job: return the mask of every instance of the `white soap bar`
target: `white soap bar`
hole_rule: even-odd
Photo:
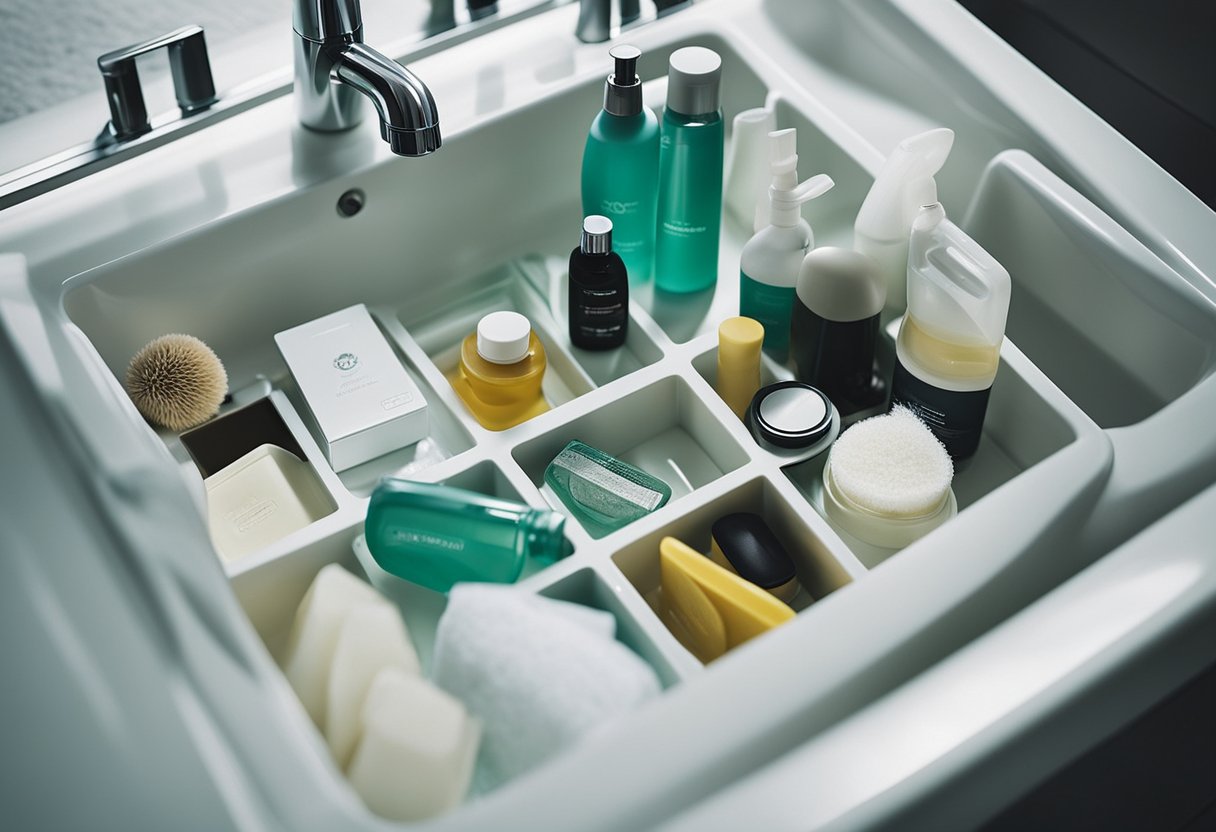
[[[270,444],[263,444],[206,479],[205,484],[209,528],[215,548],[224,562],[231,563],[333,512],[336,507],[310,465],[283,448]]]
[[[471,781],[481,730],[459,702],[420,677],[395,668],[385,668],[374,679],[362,712],[363,732],[348,770],[348,780],[372,812],[390,820],[411,821],[432,817],[460,804]]]
[[[342,625],[350,611],[361,605],[388,604],[372,587],[336,564],[330,564],[320,570],[298,607],[283,661],[284,673],[315,724],[324,731],[330,672]]]
[[[332,754],[339,767],[345,769],[358,740],[361,728],[361,713],[373,680],[382,668],[393,667],[414,675],[420,672],[419,661],[398,610],[386,603],[358,606],[350,611],[341,626],[330,669],[325,726],[327,740]]]
[[[276,334],[275,341],[302,394],[328,460],[336,472],[340,471],[417,442],[429,433],[426,401],[363,304],[359,304]]]

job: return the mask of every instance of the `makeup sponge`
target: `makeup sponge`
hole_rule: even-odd
[[[420,677],[392,667],[381,670],[373,680],[361,711],[361,736],[347,773],[350,784],[374,813],[390,820],[411,821],[432,817],[458,805],[469,788],[477,754],[480,727],[459,702]]]
[[[610,614],[500,586],[466,583],[455,586],[438,625],[432,669],[435,683],[462,701],[484,725],[477,786],[484,790],[543,763],[591,731],[632,710],[659,692],[660,684],[652,668],[609,634],[608,622],[616,623]]]
[[[911,410],[899,405],[889,413],[860,421],[841,434],[831,449],[830,458],[831,477],[840,493],[859,507],[887,517],[919,517],[934,511],[946,499],[953,476],[953,464],[944,446]]]
[[[282,665],[285,674],[314,723],[322,730],[326,728],[331,671],[347,617],[358,607],[388,604],[370,585],[354,576],[337,564],[329,564],[319,571],[297,609]]]
[[[170,334],[156,338],[136,353],[129,364],[126,375],[126,390],[139,411],[150,423],[176,431],[181,431],[201,424],[216,413],[227,392],[228,379],[222,363],[211,348],[197,338],[182,334]]]
[[[329,673],[326,704],[325,733],[332,754],[339,767],[345,768],[356,745],[360,731],[360,713],[376,675],[391,667],[416,676],[420,671],[419,662],[398,609],[389,603],[377,601],[356,606],[346,616],[339,629]]]

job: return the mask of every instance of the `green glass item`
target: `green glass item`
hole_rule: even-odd
[[[544,480],[563,503],[593,536],[599,537],[624,526],[656,510],[668,502],[672,493],[667,484],[646,472],[579,441],[572,441],[554,458],[545,471]]]
[[[656,288],[679,293],[703,290],[717,284],[722,194],[724,124],[719,102],[721,59],[714,51],[700,47],[685,47],[674,52],[670,58],[668,96],[661,127],[655,264]]]
[[[454,584],[465,581],[504,583],[516,582],[529,556],[550,563],[568,553],[562,531],[565,519],[562,514],[447,486],[385,477],[372,492],[365,525],[367,547],[377,563],[388,573],[440,592],[447,592]]]
[[[604,106],[592,122],[584,150],[581,180],[583,215],[605,215],[613,222],[613,249],[623,260],[630,280],[637,283],[649,280],[653,272],[659,154],[659,125],[653,111],[643,105],[640,79],[636,74],[636,62],[641,53],[635,47],[620,45],[609,52],[616,61],[616,70],[606,83]]]

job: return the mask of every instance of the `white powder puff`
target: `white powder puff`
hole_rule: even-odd
[[[912,411],[901,405],[887,414],[873,417],[854,424],[840,436],[833,446],[830,454],[831,476],[839,492],[857,505],[876,513],[899,517],[923,516],[937,508],[946,495],[953,477],[953,463],[944,446]]]

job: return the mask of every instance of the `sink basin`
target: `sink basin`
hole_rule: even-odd
[[[370,127],[324,137],[294,129],[289,100],[277,100],[0,215],[0,249],[26,253],[30,279],[0,283],[3,318],[18,361],[91,471],[121,523],[144,530],[117,560],[156,588],[134,594],[180,633],[164,674],[184,673],[224,750],[203,767],[234,767],[257,794],[258,810],[290,829],[372,828],[375,822],[349,790],[274,665],[296,606],[321,566],[339,562],[399,605],[426,666],[443,602],[380,570],[358,542],[370,490],[382,475],[410,476],[563,511],[542,481],[547,461],[576,437],[675,480],[674,499],[647,517],[604,536],[566,521],[572,554],[548,568],[528,567],[521,588],[611,612],[621,641],[655,668],[665,690],[659,699],[536,771],[470,803],[435,828],[644,828],[694,803],[762,763],[790,752],[983,634],[1215,479],[1216,439],[1195,436],[1196,414],[1212,401],[1216,311],[1205,275],[1216,275],[1216,249],[1188,233],[1211,223],[1165,175],[950,3],[710,0],[633,32],[648,96],[660,98],[667,56],[682,45],[706,45],[722,54],[725,116],[768,103],[781,127],[797,127],[801,174],[830,173],[837,187],[803,209],[819,244],[850,245],[852,222],[886,150],[905,134],[943,123],[957,130],[956,150],[939,179],[946,209],[1010,268],[1016,291],[981,450],[956,479],[960,516],[893,557],[850,538],[825,519],[817,489],[820,461],[788,468],[758,447],[714,390],[717,323],[738,311],[738,255],[748,231],[725,219],[717,290],[673,299],[645,285],[632,294],[627,345],[609,356],[574,349],[566,334],[563,268],[580,230],[579,167],[585,132],[601,101],[606,50],[572,42],[574,8],[560,8],[412,63],[440,101],[446,143],[430,158],[391,158]],[[222,568],[210,550],[187,453],[174,434],[149,430],[126,399],[120,383],[131,354],[165,332],[187,332],[205,340],[225,363],[237,399],[266,397],[336,508],[308,526]],[[272,337],[278,331],[363,302],[430,404],[431,434],[425,442],[336,474],[327,464]],[[671,534],[707,552],[711,521],[730,510],[759,512],[789,547],[810,602],[792,622],[705,666],[681,646],[655,613],[659,539]],[[502,308],[527,314],[547,350],[546,412],[501,433],[482,429],[448,383],[458,343],[481,315]],[[1045,130],[1025,96],[1038,93],[1077,127],[1080,137]],[[1154,219],[1131,210],[1138,188],[1155,189],[1170,205]],[[347,191],[362,191],[365,206],[351,217],[334,209]],[[1107,169],[1126,160],[1145,176],[1118,182]],[[1117,335],[1136,330],[1151,349],[1133,349]],[[789,377],[790,368],[766,364],[768,378]],[[1009,71],[998,84],[992,60]]]

